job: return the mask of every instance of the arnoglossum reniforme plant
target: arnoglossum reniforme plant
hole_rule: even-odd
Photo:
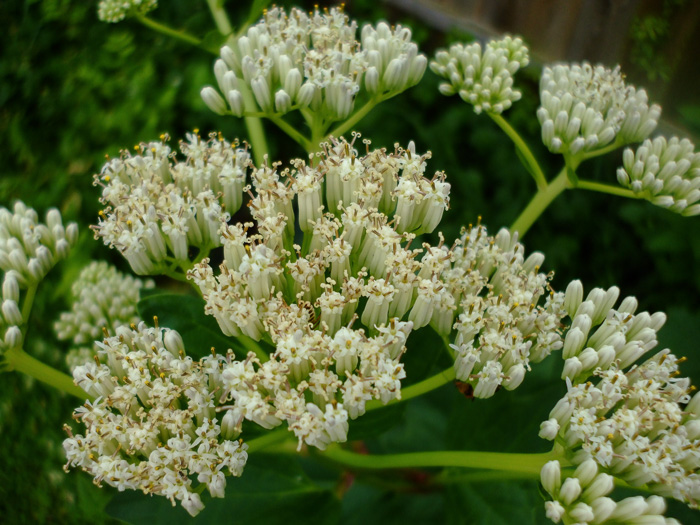
[[[103,208],[93,229],[96,238],[122,254],[136,275],[167,277],[191,285],[191,295],[158,294],[154,281],[125,275],[102,261],[87,265],[73,287],[73,307],[55,321],[57,337],[74,345],[68,359],[73,378],[38,361],[23,350],[38,284],[77,241],[77,225],[64,226],[56,209],[41,224],[35,211],[20,202],[0,211],[0,265],[3,275],[0,349],[6,369],[25,373],[82,399],[64,444],[68,468],[85,470],[96,483],[161,496],[195,516],[218,498],[231,499],[230,477],[246,478],[246,464],[258,455],[307,456],[345,472],[434,467],[540,480],[543,515],[556,523],[675,523],[664,515],[667,497],[695,508],[700,500],[700,401],[671,350],[655,350],[665,314],[640,312],[635,297],[621,298],[618,287],[585,289],[579,280],[555,291],[541,253],[527,254],[519,239],[563,190],[580,188],[645,200],[685,216],[700,214],[700,156],[689,139],[652,137],[661,111],[642,90],[627,84],[620,70],[585,63],[548,65],[541,74],[539,120],[543,145],[563,158],[563,170],[550,179],[503,113],[522,97],[513,76],[530,61],[522,39],[509,36],[486,43],[458,44],[436,54],[429,68],[446,81],[439,88],[443,95],[455,95],[495,121],[515,145],[538,191],[511,227],[490,235],[481,223],[466,225],[455,240],[438,233],[455,178],[429,170],[430,152],[420,153],[413,142],[380,149],[351,129],[378,104],[420,83],[428,63],[406,27],[378,23],[360,28],[341,8],[306,10],[271,7],[255,22],[234,32],[220,1],[208,4],[226,42],[214,64],[211,85],[200,91],[206,106],[224,118],[245,118],[248,134],[244,142],[196,131],[174,146],[166,134],[109,160],[94,178]],[[563,397],[536,401],[553,407],[538,434],[553,445],[548,453],[524,453],[447,450],[370,454],[353,435],[353,427],[377,413],[452,383],[480,402],[518,388],[534,368],[558,358]],[[157,2],[102,2],[98,17],[111,23],[133,16],[152,28],[196,45],[196,38],[163,26],[147,16]],[[616,185],[580,179],[576,171],[584,161],[625,146]],[[434,340],[450,366],[412,382],[407,363],[420,341]],[[261,119],[269,120],[305,150],[305,156],[284,162],[269,157]],[[616,497],[616,484],[638,489],[646,496]],[[167,314],[152,320],[143,314],[160,308]]]

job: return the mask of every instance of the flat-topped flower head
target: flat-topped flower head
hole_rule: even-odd
[[[700,215],[700,162],[700,153],[696,152],[694,144],[687,139],[657,137],[652,140],[647,138],[636,150],[626,149],[623,155],[623,166],[617,170],[618,182],[656,205],[686,216]]]
[[[445,95],[457,94],[466,102],[472,104],[477,114],[485,111],[499,114],[508,109],[513,103],[521,98],[521,92],[513,88],[513,76],[521,67],[525,67],[529,62],[528,50],[521,39],[507,36],[505,38],[488,42],[483,48],[479,42],[468,45],[456,44],[450,47],[449,51],[438,51],[434,59],[430,64],[432,71],[449,81],[440,85],[440,92]]]
[[[78,239],[78,229],[76,223],[71,223],[64,227],[60,212],[56,209],[52,209],[47,212],[45,222],[41,223],[35,210],[26,206],[23,202],[17,201],[11,210],[0,206],[0,269],[2,273],[2,302],[0,310],[0,354],[9,349],[21,347],[23,340],[23,332],[21,328],[26,322],[20,309],[22,291],[36,286],[60,260],[66,258]]]
[[[76,409],[73,417],[85,427],[85,434],[75,434],[66,426],[69,436],[63,444],[68,460],[66,467],[78,467],[92,475],[96,484],[105,483],[120,490],[130,489],[168,497],[174,504],[177,500],[193,516],[204,507],[199,495],[204,488],[214,497],[224,497],[227,475],[240,476],[247,460],[247,446],[230,432],[228,421],[216,412],[223,402],[220,393],[210,386],[221,384],[221,368],[231,360],[231,353],[225,356],[214,354],[197,361],[186,355],[182,339],[176,331],[160,328],[150,328],[141,322],[138,327],[117,329],[116,334],[100,343],[97,360],[74,369],[73,376],[76,384],[96,399]]]
[[[563,344],[559,332],[561,320],[565,315],[563,294],[554,292],[549,285],[550,276],[539,272],[545,256],[536,252],[525,258],[523,246],[506,229],[502,230],[494,237],[488,236],[484,227],[479,225],[464,230],[460,245],[452,250],[452,264],[450,269],[442,274],[452,300],[451,309],[440,314],[453,321],[457,333],[454,345],[456,378],[473,386],[475,397],[489,398],[501,387],[511,390],[520,385],[532,363],[540,362],[553,351],[561,348]]]
[[[344,120],[352,113],[357,98],[372,99],[392,96],[418,83],[426,69],[427,59],[418,53],[417,45],[412,42],[410,29],[398,26],[392,28],[384,23],[363,27],[360,41],[356,41],[357,23],[349,19],[339,7],[308,12],[293,7],[288,14],[283,8],[273,7],[265,12],[263,18],[230,46],[224,46],[214,68],[220,93],[208,85],[202,91],[202,98],[212,110],[220,114],[231,113],[236,116],[261,112],[274,117],[299,109],[309,108],[324,119],[332,121]]]
[[[590,152],[604,147],[614,142],[619,145],[640,142],[648,137],[656,126],[662,109],[657,105],[650,105],[645,90],[626,84],[619,66],[612,70],[600,65],[593,66],[586,62],[579,64],[561,64],[544,68],[540,82],[540,92],[541,106],[536,114],[542,127],[542,141],[553,153],[568,153],[575,155],[581,152]]]
[[[100,214],[100,221],[94,228],[96,238],[102,238],[104,243],[119,250],[137,274],[153,274],[161,272],[169,257],[180,263],[189,261],[189,247],[197,247],[201,252],[220,245],[219,229],[222,219],[240,208],[249,155],[246,149],[227,142],[219,135],[213,134],[205,141],[195,134],[188,134],[188,141],[180,142],[180,150],[186,159],[179,160],[167,144],[167,135],[160,142],[142,143],[134,147],[136,154],[123,150],[120,157],[109,161],[95,178],[95,184],[102,187],[101,201],[106,207]]]
[[[92,262],[83,269],[72,287],[73,303],[69,312],[62,312],[59,319],[53,326],[60,340],[70,340],[75,348],[71,349],[66,359],[71,369],[92,359],[96,349],[92,347],[94,341],[99,340],[104,329],[113,334],[118,327],[137,324],[141,321],[137,312],[137,304],[139,300],[139,293],[142,288],[152,288],[155,284],[151,281],[144,281],[118,272],[116,268],[105,262]]]
[[[98,17],[101,21],[111,23],[119,22],[130,16],[143,15],[153,10],[157,7],[157,0],[100,0],[98,7]]]
[[[644,486],[663,497],[672,497],[697,508],[700,498],[700,456],[696,453],[700,442],[700,423],[697,398],[691,399],[690,379],[679,377],[678,365],[682,361],[665,349],[638,366],[634,365],[626,371],[614,364],[606,370],[599,368],[594,372],[595,380],[575,385],[567,379],[568,392],[550,412],[550,419],[542,424],[540,435],[549,440],[555,439],[563,446],[566,457],[577,466],[592,459],[602,469],[635,487]]]

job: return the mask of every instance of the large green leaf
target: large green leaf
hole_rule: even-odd
[[[450,486],[446,491],[447,523],[456,525],[467,523],[475,525],[479,524],[490,525],[534,525],[545,522],[544,515],[544,502],[538,492],[537,481],[497,481],[466,483]]]
[[[194,358],[200,358],[208,354],[213,346],[219,352],[224,353],[227,349],[232,348],[240,355],[245,355],[234,340],[224,336],[214,318],[205,314],[204,309],[205,303],[201,298],[186,295],[167,293],[145,293],[138,304],[138,310],[140,317],[152,325],[154,316],[158,317],[159,325],[173,329],[179,332],[183,339],[187,353]]]
[[[135,491],[128,491],[118,494],[106,508],[109,515],[132,525],[175,525],[181,523],[188,525],[218,524],[247,525],[284,525],[308,523],[319,524],[332,524],[338,522],[340,503],[331,491],[319,487],[312,482],[293,458],[283,456],[262,454],[250,457],[241,478],[227,478],[226,498],[214,499],[204,496],[205,509],[193,519],[179,504],[174,508],[167,499],[158,496],[150,497]]]

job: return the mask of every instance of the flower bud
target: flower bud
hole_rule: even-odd
[[[206,105],[214,112],[220,115],[223,115],[227,113],[227,109],[226,104],[224,100],[221,96],[214,88],[210,86],[205,86],[201,91],[201,96]]]
[[[6,274],[4,278],[2,290],[4,300],[11,300],[18,303],[20,294],[19,285],[16,278],[11,274]]]
[[[578,308],[582,301],[583,295],[583,287],[580,280],[575,280],[570,282],[566,289],[564,306],[570,318],[573,318]]]
[[[608,494],[614,489],[614,478],[608,474],[602,473],[595,477],[595,478],[591,484],[587,487],[582,496],[586,501],[592,501]]]
[[[551,441],[555,439],[559,431],[560,427],[559,422],[554,418],[550,418],[540,424],[539,436],[544,439]]]
[[[227,100],[234,116],[241,117],[243,116],[244,108],[244,103],[242,95],[240,91],[236,90],[231,90],[227,92]]]
[[[165,348],[172,354],[175,356],[179,356],[182,353],[184,353],[184,343],[181,336],[177,331],[173,330],[166,330],[164,336],[164,340],[163,340]]]
[[[580,464],[576,469],[574,473],[574,477],[578,478],[580,482],[583,487],[587,487],[595,478],[598,473],[598,467],[596,462],[592,459],[588,459]]]
[[[559,492],[559,500],[566,506],[570,505],[580,496],[581,492],[581,487],[580,482],[577,478],[571,477],[564,480]]]
[[[280,89],[275,95],[275,108],[277,112],[282,114],[287,113],[290,109],[292,105],[290,95],[285,92],[284,90]]]
[[[12,349],[21,347],[23,339],[21,329],[17,326],[10,326],[5,333],[4,338],[4,342],[7,348]]]
[[[553,460],[546,463],[541,470],[541,482],[544,489],[553,497],[558,497],[561,481],[561,471],[559,461]]]
[[[625,499],[617,503],[615,510],[611,514],[610,519],[620,521],[622,522],[631,520],[638,517],[647,512],[648,508],[647,504],[642,496],[633,496]]]
[[[23,318],[16,301],[5,299],[2,303],[2,313],[7,325],[19,325],[23,324]]]

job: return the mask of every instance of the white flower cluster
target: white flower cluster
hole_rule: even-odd
[[[208,314],[215,316],[224,334],[269,341],[276,347],[267,361],[241,363],[246,376],[231,387],[236,412],[269,428],[286,420],[301,442],[322,448],[331,441],[344,441],[348,420],[364,413],[366,400],[379,399],[385,403],[400,396],[400,381],[405,375],[400,359],[410,330],[427,325],[451,297],[440,280],[447,249],[428,247],[422,262],[415,260],[422,250],[411,250],[408,245],[415,237],[414,231],[433,231],[449,202],[449,186],[440,172],[431,179],[423,177],[428,155],[416,155],[414,145],[388,153],[382,149],[369,152],[361,158],[353,144],[341,139],[325,145],[313,167],[300,160],[292,161],[293,168],[278,172],[279,164],[253,169],[252,183],[255,193],[249,206],[256,224],[224,224],[220,227],[224,258],[217,276],[206,258],[188,274],[201,289]],[[305,232],[304,248],[296,245],[290,250],[295,215],[293,201],[296,196],[300,230]],[[351,327],[358,319],[367,329]],[[393,220],[376,207],[388,208]],[[447,332],[453,319],[448,311]],[[326,206],[337,214],[323,212]],[[310,394],[314,402],[304,401]]]
[[[689,394],[693,389],[688,378],[678,378],[678,364],[681,360],[664,350],[638,366],[634,366],[625,372],[613,364],[608,370],[596,369],[597,385],[590,382],[574,385],[567,379],[568,392],[550,412],[550,419],[542,424],[540,435],[548,439],[555,439],[564,446],[567,457],[573,464],[578,465],[592,458],[609,473],[636,487],[646,485],[651,491],[666,497],[673,497],[696,508],[700,499],[700,399],[697,395],[692,400]]]
[[[230,367],[231,356],[212,355],[196,361],[185,355],[182,339],[176,331],[159,328],[148,328],[142,322],[136,329],[118,328],[114,337],[108,337],[101,343],[97,361],[77,367],[73,373],[75,383],[97,399],[76,409],[74,417],[86,427],[84,435],[76,435],[66,426],[69,436],[63,444],[68,460],[66,467],[79,467],[93,476],[98,485],[104,482],[120,490],[130,489],[165,496],[175,504],[176,499],[191,515],[196,515],[203,507],[194,479],[209,490],[212,497],[223,497],[226,484],[225,475],[240,476],[247,460],[247,446],[236,437],[227,418],[217,419],[217,408],[225,397],[219,390],[226,388],[223,376]]]
[[[647,138],[655,128],[662,109],[656,104],[650,106],[645,90],[626,84],[619,66],[612,70],[601,65],[593,66],[585,62],[581,64],[566,65],[562,64],[544,68],[540,82],[541,106],[538,110],[537,115],[542,128],[542,141],[553,153],[568,153],[575,155],[581,152],[589,152],[603,147],[615,141],[620,145],[641,141]]]
[[[101,0],[98,6],[98,19],[104,22],[113,23],[122,21],[128,16],[135,14],[144,15],[157,7],[157,0]]]
[[[662,312],[657,312],[651,315],[647,312],[635,313],[639,302],[633,297],[626,297],[617,308],[613,308],[618,299],[620,291],[616,286],[605,290],[595,287],[583,301],[583,286],[577,279],[568,285],[565,297],[565,308],[572,321],[565,338],[562,356],[565,361],[562,378],[568,378],[575,383],[583,382],[597,369],[607,370],[612,366],[622,369],[629,366],[642,356],[657,346],[657,332],[665,325],[666,315]]]
[[[45,224],[40,223],[36,211],[17,200],[12,211],[0,206],[0,269],[4,273],[2,289],[2,300],[0,320],[0,353],[6,349],[17,348],[22,345],[22,332],[20,327],[25,321],[19,306],[21,289],[34,288],[46,275],[58,261],[67,257],[72,246],[78,241],[78,228],[74,222],[64,227],[60,212],[55,209],[49,210],[46,216]]]
[[[687,139],[658,137],[652,140],[648,139],[634,151],[628,147],[623,153],[623,166],[617,170],[618,182],[638,194],[642,194],[654,204],[686,216],[700,215],[700,153],[696,152],[694,144]]]
[[[95,354],[92,344],[101,338],[104,329],[113,334],[118,327],[138,324],[141,320],[137,313],[137,304],[139,300],[139,293],[142,288],[152,288],[155,284],[150,280],[145,282],[139,279],[118,272],[116,268],[105,262],[94,261],[84,268],[72,286],[73,303],[70,312],[63,312],[54,326],[59,340],[71,340],[75,348],[66,355],[70,370],[92,359]]]
[[[521,67],[525,67],[529,62],[528,50],[521,39],[507,36],[502,39],[488,42],[483,48],[478,42],[469,45],[457,44],[450,47],[449,51],[438,51],[430,66],[433,72],[449,81],[440,85],[439,89],[442,94],[448,96],[457,94],[466,102],[472,104],[477,114],[485,111],[499,114],[511,107],[512,103],[521,98],[521,92],[512,88],[514,75]]]
[[[362,28],[361,42],[356,41],[357,23],[349,20],[340,7],[307,13],[294,7],[288,15],[282,8],[273,7],[231,47],[224,46],[214,68],[219,88],[224,98],[212,87],[208,86],[202,90],[202,98],[212,110],[220,114],[232,113],[237,116],[258,112],[281,115],[296,109],[310,108],[332,121],[345,119],[352,111],[363,82],[369,97],[386,97],[395,95],[418,83],[423,76],[427,63],[425,56],[418,54],[417,44],[411,43],[411,29],[399,26],[391,28],[385,23],[378,24],[376,29],[369,25]]]
[[[101,202],[107,206],[100,214],[99,224],[93,227],[96,236],[122,253],[137,274],[153,274],[163,270],[167,263],[180,263],[189,260],[188,249],[192,246],[197,247],[201,252],[220,245],[218,230],[223,219],[240,208],[249,155],[246,149],[240,149],[213,133],[206,142],[194,134],[188,134],[188,141],[180,142],[180,150],[187,159],[178,162],[167,143],[167,135],[159,142],[143,143],[135,147],[137,155],[123,151],[121,157],[107,163],[95,178],[95,184],[103,187]]]
[[[472,385],[475,397],[484,398],[491,397],[501,385],[510,391],[520,385],[531,362],[538,363],[563,345],[558,331],[565,313],[563,308],[564,294],[552,292],[549,286],[549,277],[538,272],[545,256],[537,252],[525,259],[523,246],[505,228],[494,237],[487,236],[485,228],[478,225],[464,232],[460,245],[452,251],[453,268],[444,278],[454,298],[454,304],[459,305],[457,321],[453,324],[457,334],[454,345],[456,378]]]
[[[552,499],[545,502],[546,517],[555,523],[574,523],[582,525],[623,524],[636,525],[647,524],[670,525],[679,525],[676,519],[663,517],[667,505],[663,497],[657,496],[644,497],[640,496],[630,497],[617,502],[608,496],[614,488],[614,479],[611,475],[599,472],[599,467],[594,460],[589,459],[581,463],[571,475],[563,480],[560,463],[556,460],[546,463],[541,470],[541,482],[544,489]]]

